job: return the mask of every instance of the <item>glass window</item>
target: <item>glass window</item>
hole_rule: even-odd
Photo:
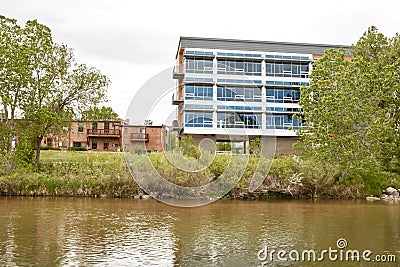
[[[217,63],[218,69],[218,74],[237,75],[242,75],[261,76],[261,62],[250,62],[242,60],[229,60],[219,59]]]
[[[283,73],[285,77],[290,77],[292,76],[292,72],[291,63],[287,63],[283,64]]]
[[[79,122],[78,125],[78,133],[83,133],[84,129],[83,123]]]
[[[81,142],[75,142],[74,140],[73,145],[73,147],[81,147]]]
[[[256,129],[260,129],[261,127],[261,121],[262,119],[261,114],[244,113],[224,112],[219,112],[217,115],[217,127],[220,128],[241,128]]]
[[[97,122],[93,122],[92,125],[92,133],[97,133]]]
[[[109,133],[110,125],[110,123],[108,122],[104,122],[104,133]]]
[[[185,61],[185,71],[188,73],[199,73],[212,74],[213,72],[213,60],[211,59],[197,58],[186,58]]]
[[[283,120],[282,115],[274,115],[275,128],[278,129],[282,129],[283,127]]]
[[[295,113],[291,113],[293,114],[267,114],[266,117],[266,128],[269,129],[283,129],[287,130],[292,129],[296,130],[300,128],[301,124],[298,120],[294,118]]]
[[[306,78],[308,77],[309,69],[309,65],[307,64],[302,64],[301,67],[301,78]]]
[[[202,127],[211,128],[212,126],[213,118],[212,120],[213,114],[212,112],[186,112],[184,113],[185,121],[185,127]]]
[[[217,100],[222,101],[236,101],[257,102],[261,102],[261,94],[262,96],[261,88],[257,87],[250,87],[230,86],[218,86],[217,89]]]
[[[289,88],[270,88],[270,87],[266,89],[266,98],[267,102],[284,103],[298,103],[300,98],[300,90],[296,88],[297,89]]]
[[[306,78],[308,78],[309,67],[309,63],[284,62],[286,63],[278,62],[267,62],[266,65],[266,76],[285,77]]]
[[[275,92],[275,102],[282,103],[283,101],[283,90],[281,89],[276,89]]]
[[[53,139],[51,138],[47,138],[47,146],[53,146]]]
[[[266,75],[269,76],[273,76],[274,72],[273,71],[273,64],[271,63],[266,63]]]
[[[276,63],[274,64],[275,76],[280,77],[284,76],[283,75],[283,64],[281,63]]]
[[[213,98],[213,88],[212,86],[198,85],[186,85],[185,88],[185,100],[212,100]]]
[[[267,129],[273,129],[274,127],[274,120],[273,115],[271,115],[267,114],[266,117],[266,123]]]
[[[292,73],[293,77],[299,77],[300,75],[300,65],[298,64],[293,64],[291,65]]]

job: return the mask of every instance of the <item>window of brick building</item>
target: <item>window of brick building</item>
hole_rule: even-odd
[[[47,146],[53,146],[53,139],[51,138],[47,138]]]
[[[110,123],[108,122],[104,122],[104,133],[109,133],[110,125]]]
[[[78,133],[83,133],[84,129],[83,123],[79,122],[81,123],[78,123]]]

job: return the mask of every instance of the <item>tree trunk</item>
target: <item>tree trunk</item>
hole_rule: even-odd
[[[41,143],[41,142],[43,138],[43,135],[42,137],[41,135],[36,137],[36,142],[35,146],[36,150],[35,161],[35,165],[38,165],[40,160],[40,155],[41,149],[40,151]]]

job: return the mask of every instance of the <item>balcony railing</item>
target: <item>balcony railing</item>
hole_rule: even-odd
[[[120,130],[118,129],[87,129],[87,133],[88,135],[97,136],[119,136],[120,134]]]
[[[150,136],[146,133],[131,133],[131,141],[143,141],[147,142],[148,140],[148,136]]]
[[[178,97],[177,99],[177,93],[174,93],[172,96],[172,104],[174,105],[178,105],[184,101],[183,98],[179,99]]]
[[[177,79],[181,80],[183,79],[185,75],[184,70],[184,66],[182,65],[178,65],[174,67],[173,72],[173,79]]]

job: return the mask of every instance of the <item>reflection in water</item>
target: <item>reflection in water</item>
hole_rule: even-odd
[[[362,250],[369,249],[375,253],[390,252],[397,255],[400,247],[400,235],[398,206],[379,203],[326,201],[314,203],[310,201],[218,201],[210,205],[196,208],[183,208],[173,207],[151,200],[71,198],[28,198],[6,197],[0,199],[0,266],[24,266],[28,265],[45,266],[238,266],[260,266],[261,262],[257,258],[257,252],[266,246],[277,249],[312,249],[319,250],[335,247],[337,238],[346,238],[349,244],[349,248]],[[284,262],[276,262],[270,266],[287,266],[292,265]],[[339,266],[325,261],[324,266]]]

